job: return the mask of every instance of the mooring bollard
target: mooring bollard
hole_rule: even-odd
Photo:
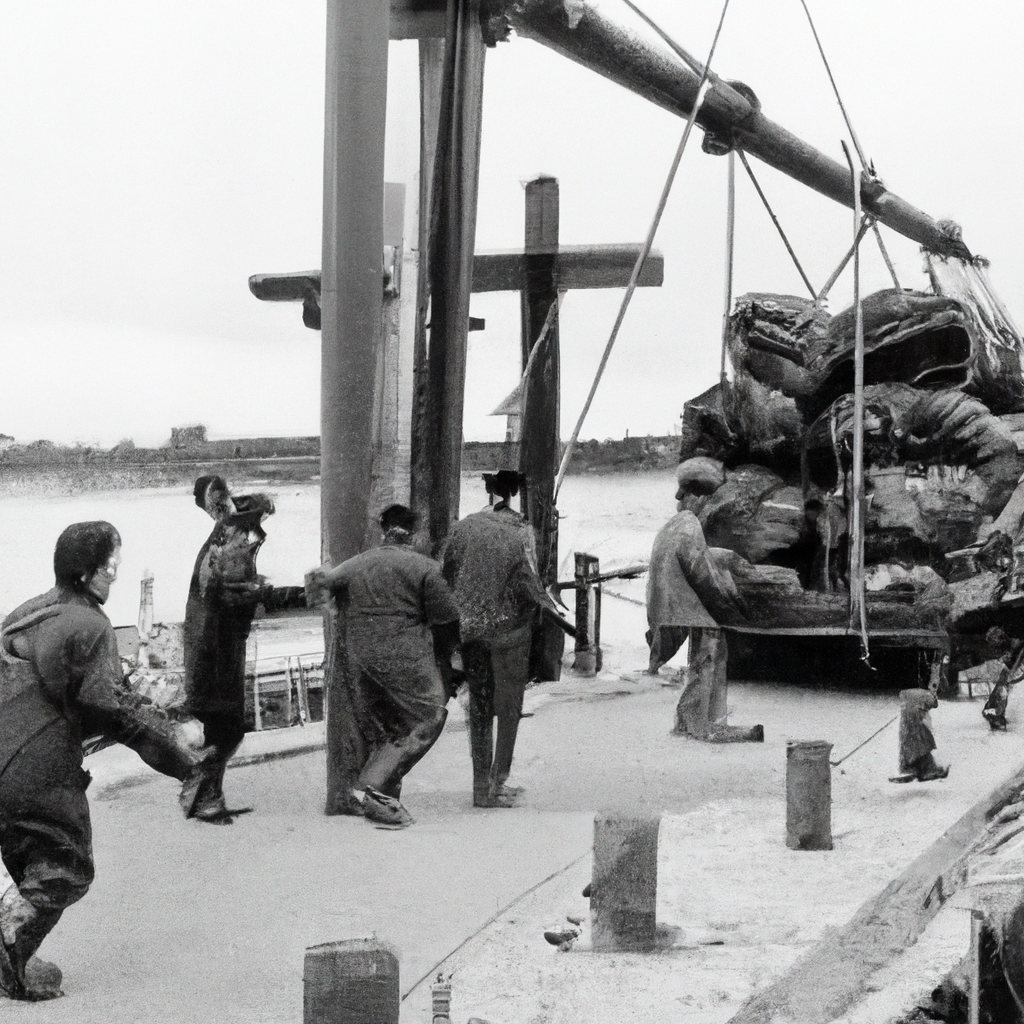
[[[399,982],[399,959],[397,950],[389,944],[375,939],[353,939],[317,945],[306,950],[304,965],[304,1024],[398,1024],[400,1003]]]
[[[600,639],[601,583],[592,581],[600,574],[599,559],[586,553],[576,552],[574,577],[575,599],[575,621],[576,631],[573,670],[582,675],[593,675],[602,669],[602,659]]]
[[[833,745],[823,741],[789,741],[787,745],[787,833],[786,844],[789,848],[799,850],[833,850],[831,828],[831,768],[828,757]]]
[[[590,900],[593,950],[598,951],[650,951],[656,947],[656,924],[657,848],[660,817],[631,817],[609,813],[595,816],[593,853],[594,861]]]

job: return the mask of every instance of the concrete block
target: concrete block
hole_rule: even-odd
[[[649,951],[656,947],[657,846],[660,816],[633,817],[611,813],[600,813],[594,819],[594,863],[591,890],[592,945],[595,951]]]
[[[353,939],[317,945],[306,950],[304,965],[304,1024],[398,1024],[400,1000],[399,981],[399,957],[396,949],[389,944],[375,939]]]

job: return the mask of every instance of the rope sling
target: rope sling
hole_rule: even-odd
[[[570,460],[584,422],[588,413],[636,286],[642,267],[650,252],[679,165],[705,94],[710,85],[709,70],[720,35],[730,0],[725,0],[706,64],[702,70],[696,98],[674,157],[655,213],[646,238],[636,261],[617,316],[600,362],[588,396],[562,457],[554,487],[554,498],[556,501]],[[630,0],[623,0],[631,5]]]

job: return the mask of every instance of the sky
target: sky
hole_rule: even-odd
[[[247,289],[250,274],[318,268],[321,240],[325,7],[322,0],[5,0],[0,15],[0,341],[7,365],[0,379],[0,434],[106,446],[130,436],[140,445],[162,445],[175,425],[203,422],[212,437],[317,434],[319,427],[319,333],[303,327],[298,305],[259,303]],[[1019,322],[1024,321],[1024,205],[1021,198],[1024,8],[1011,0],[807,0],[860,144],[892,191],[934,217],[958,220],[969,248],[991,259],[991,281]],[[652,221],[685,122],[533,41],[514,37],[486,54],[477,251],[522,245],[524,182],[544,173],[560,181],[562,242],[642,242]],[[581,438],[672,433],[686,401],[717,380],[725,286],[726,159],[703,154],[696,130],[680,166],[654,245],[666,258],[663,287],[636,291]],[[846,130],[799,0],[731,0],[713,67],[724,78],[742,80],[758,94],[765,115],[841,162]],[[470,312],[488,325],[471,335],[464,431],[469,441],[503,438],[504,419],[488,415],[517,383],[519,338],[517,295],[475,295]],[[822,285],[850,243],[853,213],[753,161],[759,179],[813,283]],[[622,299],[622,289],[568,293],[561,309],[563,438],[577,421]],[[805,290],[743,169],[738,170],[733,292]],[[415,172],[418,105],[417,44],[397,41],[390,46],[386,178],[399,181]],[[640,6],[688,51],[705,60],[722,9],[721,0],[638,0]],[[918,246],[882,229],[903,287],[925,286]],[[868,292],[891,284],[876,246],[864,246],[862,290]],[[611,19],[647,32],[620,0],[593,0]],[[850,303],[854,284],[848,270],[831,293],[833,313]]]

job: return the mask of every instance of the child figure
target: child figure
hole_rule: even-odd
[[[921,782],[943,779],[948,776],[949,766],[939,766],[931,753],[936,747],[931,727],[929,711],[939,705],[933,689],[913,688],[900,691],[901,707],[899,730],[899,775],[890,778],[891,782],[904,783],[916,780]]]

